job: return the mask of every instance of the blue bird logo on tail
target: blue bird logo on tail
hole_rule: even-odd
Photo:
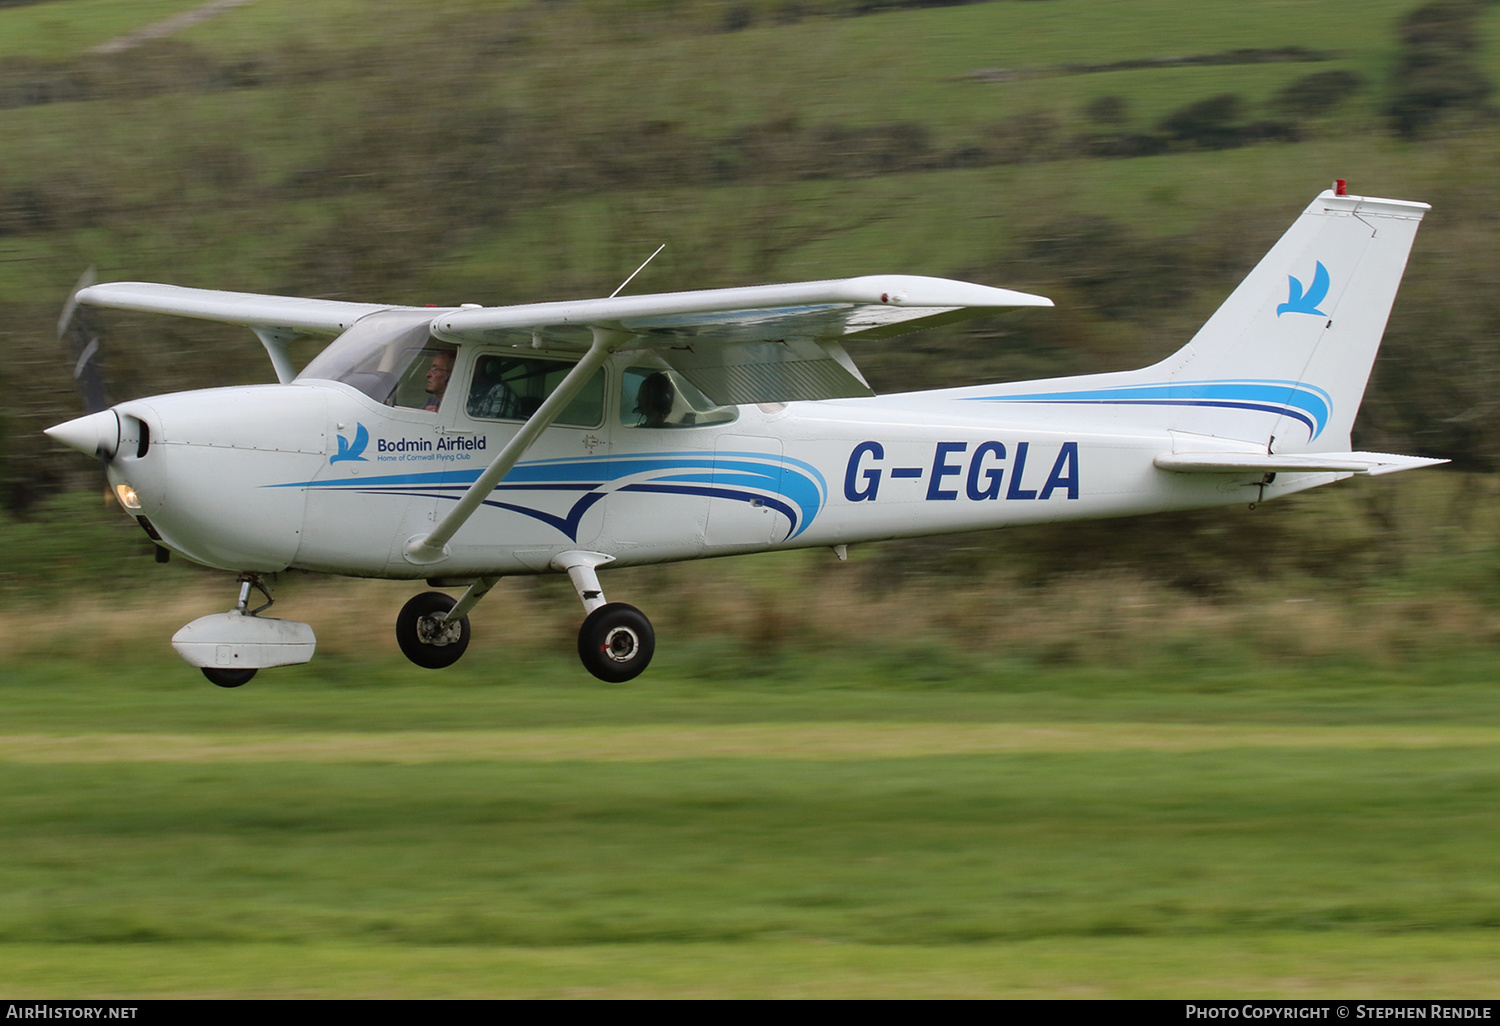
[[[1311,286],[1304,295],[1302,283],[1298,278],[1289,275],[1289,296],[1287,302],[1280,304],[1277,308],[1278,317],[1287,312],[1327,316],[1325,312],[1318,308],[1328,294],[1330,283],[1330,277],[1326,268],[1321,262],[1317,262]]]
[[[368,445],[369,437],[368,432],[363,424],[359,422],[352,444],[341,435],[337,436],[338,452],[329,458],[330,464],[345,461],[368,461],[362,454]]]

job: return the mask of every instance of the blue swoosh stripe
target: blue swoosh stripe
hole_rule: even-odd
[[[701,495],[747,502],[759,502],[781,513],[789,519],[792,529],[786,537],[790,538],[799,533],[797,513],[791,506],[774,498],[751,492],[746,492],[725,488],[659,484],[655,483],[638,483],[624,486],[621,490],[675,494]]]
[[[1332,400],[1328,393],[1320,388],[1297,382],[1265,380],[1162,383],[1062,392],[970,397],[966,401],[1111,405],[1175,405],[1257,410],[1289,416],[1307,425],[1312,439],[1321,434],[1331,416]]]
[[[794,527],[788,537],[794,537],[801,532],[796,525],[809,523],[822,505],[822,496],[815,484],[803,476],[784,473],[780,467],[769,468],[764,465],[735,460],[718,462],[711,471],[706,471],[665,475],[653,480],[661,482],[690,482],[724,487],[733,486],[757,489],[782,496],[795,503],[802,513],[802,517],[790,517]]]
[[[567,481],[575,482],[592,478],[611,480],[637,473],[658,470],[701,467],[710,468],[727,460],[752,460],[766,465],[789,466],[802,471],[812,479],[820,493],[827,494],[826,479],[814,465],[796,458],[751,452],[722,452],[712,455],[700,452],[655,455],[566,458],[517,464],[503,479],[505,483]],[[332,487],[377,484],[428,484],[436,482],[465,486],[472,484],[483,473],[482,469],[419,472],[335,481],[312,481],[290,482],[269,487]]]
[[[595,490],[626,477],[674,471],[654,480],[685,482],[681,485],[654,487],[651,481],[623,485],[620,490],[655,491],[727,498],[746,502],[757,500],[787,516],[791,527],[788,539],[808,528],[826,500],[827,481],[814,465],[798,459],[764,453],[691,451],[674,453],[551,459],[517,464],[496,487],[495,491],[585,491],[566,518],[499,500],[486,500],[483,504],[518,512],[552,525],[574,540],[582,514],[606,493]],[[444,470],[331,480],[296,481],[265,486],[275,488],[298,487],[319,490],[343,490],[363,494],[408,495],[453,500],[481,476],[483,469]],[[688,483],[721,486],[708,488],[688,487]]]
[[[542,511],[514,504],[491,500],[483,500],[484,505],[508,510],[536,519],[551,526],[565,534],[571,540],[576,541],[578,528],[584,513],[606,495],[602,492],[589,492],[581,497],[573,506],[566,517],[560,518]]]

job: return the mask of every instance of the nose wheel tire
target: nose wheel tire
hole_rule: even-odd
[[[648,619],[636,608],[624,603],[608,603],[591,612],[581,626],[578,638],[579,655],[584,667],[598,679],[612,683],[619,683],[633,679],[646,669],[654,653],[654,631]]]
[[[236,688],[246,683],[255,676],[257,670],[253,668],[243,669],[225,669],[210,667],[202,667],[202,673],[212,683],[222,688]]]
[[[470,625],[467,615],[454,623],[448,623],[443,616],[457,604],[451,596],[438,592],[428,592],[417,595],[407,602],[398,615],[396,623],[396,637],[402,651],[410,661],[421,667],[435,669],[450,666],[464,654],[470,639]]]

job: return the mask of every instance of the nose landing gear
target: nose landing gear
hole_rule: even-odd
[[[258,668],[234,669],[222,669],[214,667],[201,667],[202,673],[210,682],[222,688],[236,688],[246,683],[255,676]]]
[[[173,636],[172,645],[181,657],[191,665],[199,667],[210,682],[222,688],[237,688],[252,679],[260,668],[304,663],[312,659],[316,644],[312,629],[305,623],[258,616],[274,602],[264,582],[257,574],[245,573],[240,576],[239,598],[235,609],[229,612],[202,617],[186,625]],[[252,587],[260,591],[268,601],[254,609],[247,608]]]

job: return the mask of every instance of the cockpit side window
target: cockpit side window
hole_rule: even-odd
[[[621,423],[628,427],[661,428],[680,428],[729,423],[736,419],[738,411],[733,407],[717,407],[679,373],[663,367],[635,366],[626,369],[623,374],[620,409]]]
[[[471,418],[489,420],[527,420],[560,384],[573,365],[563,361],[512,355],[503,353],[481,353],[475,361],[473,375],[467,392],[466,411]],[[604,373],[602,369],[594,374],[556,419],[555,424],[584,427],[598,427],[603,421]]]
[[[455,347],[432,343],[421,349],[398,380],[387,401],[388,405],[432,411],[438,410],[447,390],[456,359]]]

